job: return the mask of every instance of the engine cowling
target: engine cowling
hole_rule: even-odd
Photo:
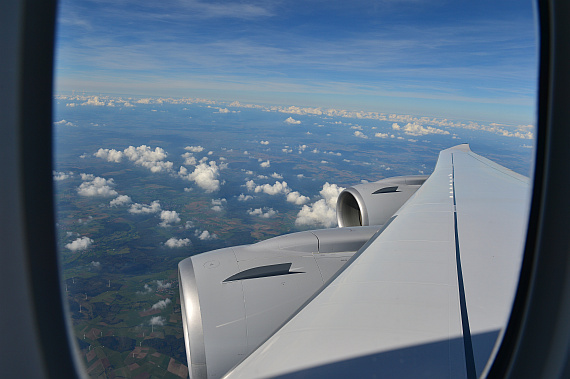
[[[429,176],[425,175],[419,176],[401,176],[384,179],[376,182],[360,184],[346,189],[342,191],[338,198],[336,207],[337,215],[337,219],[339,227],[349,227],[360,226],[381,225],[385,224],[416,191],[425,182]]]
[[[379,227],[360,227],[317,230],[295,233],[273,238],[254,244],[221,249],[193,256],[179,262],[179,285],[184,333],[190,378],[215,378],[223,375],[268,338],[349,260],[352,255],[378,231]]]

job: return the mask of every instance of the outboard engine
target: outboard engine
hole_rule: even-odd
[[[384,179],[376,182],[360,184],[346,189],[342,191],[338,198],[336,207],[337,215],[337,219],[339,227],[346,227],[380,225],[384,225],[416,191],[427,179],[429,175],[423,175],[419,176],[403,176]]]

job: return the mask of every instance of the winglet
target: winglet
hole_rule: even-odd
[[[450,148],[445,150],[450,150],[466,152],[471,152],[471,150],[468,143],[464,143],[466,144],[461,144]]]

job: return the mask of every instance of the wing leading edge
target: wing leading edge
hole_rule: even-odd
[[[527,218],[529,186],[528,179],[471,152],[466,144],[441,151],[434,173],[406,204],[395,214],[390,224],[372,238],[336,278],[264,343],[227,374],[226,378],[250,377],[341,376],[380,375],[384,377],[460,377],[473,378],[481,375],[501,338],[501,333],[507,322],[518,279]]]

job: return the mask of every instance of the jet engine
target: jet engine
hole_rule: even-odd
[[[184,333],[190,378],[219,378],[266,340],[312,296],[378,231],[379,227],[362,227],[358,228],[340,228],[299,232],[273,238],[255,244],[221,249],[189,257],[179,263],[179,285]]]
[[[381,225],[385,224],[416,191],[425,182],[429,176],[424,175],[420,176],[401,176],[384,179],[376,182],[360,184],[346,189],[342,191],[338,198],[336,207],[338,226],[343,227]]]

